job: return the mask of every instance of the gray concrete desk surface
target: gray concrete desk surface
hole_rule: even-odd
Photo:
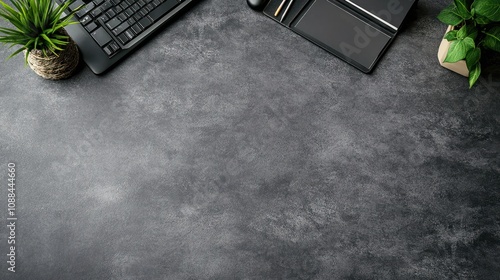
[[[205,0],[104,76],[96,76],[84,67],[73,78],[58,82],[42,80],[25,67],[20,56],[0,64],[0,121],[0,279],[418,279],[497,279],[500,274],[499,105],[499,85],[492,76],[486,76],[470,91],[465,79],[437,65],[437,47],[446,28],[435,17],[450,1],[420,1],[414,19],[398,37],[370,76],[362,73],[249,8],[243,0]],[[7,164],[12,161],[17,165],[16,273],[7,272]],[[0,56],[3,61],[10,52],[2,46]]]

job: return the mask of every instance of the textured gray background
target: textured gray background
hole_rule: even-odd
[[[451,1],[421,1],[407,29],[401,33],[371,75],[364,74],[247,7],[243,0],[204,0],[174,24],[164,30],[108,74],[96,77],[84,66],[73,78],[57,82],[42,80],[23,65],[21,56],[0,64],[0,189],[0,279],[417,279],[500,279],[499,98],[498,76],[484,76],[475,88],[468,90],[466,79],[438,66],[437,49],[446,27],[436,20],[437,13]],[[13,161],[18,165],[18,258],[16,275],[7,271],[6,215],[7,163]],[[0,57],[3,61],[11,50],[1,47]]]

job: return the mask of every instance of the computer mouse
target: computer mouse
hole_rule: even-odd
[[[247,3],[250,7],[251,8],[258,11],[262,11],[269,0],[247,0]]]

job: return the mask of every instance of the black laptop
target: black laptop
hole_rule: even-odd
[[[75,9],[84,4],[84,8],[79,10],[75,16],[79,23],[65,28],[69,34],[79,47],[84,61],[95,74],[101,74],[124,57],[161,27],[173,19],[177,15],[190,7],[196,0],[75,0],[68,9]],[[67,0],[56,0],[59,4]]]

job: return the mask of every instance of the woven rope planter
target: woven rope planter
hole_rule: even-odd
[[[41,50],[32,50],[28,56],[28,63],[31,69],[37,74],[45,79],[56,80],[68,78],[72,75],[79,63],[79,51],[77,46],[73,40],[69,37],[70,42],[63,51],[60,52],[56,55],[51,53],[46,57]],[[63,30],[64,35],[68,34]]]

